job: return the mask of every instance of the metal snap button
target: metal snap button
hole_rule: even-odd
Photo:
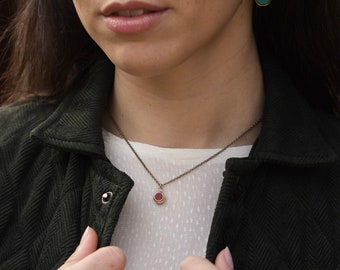
[[[102,197],[102,204],[108,204],[111,200],[113,196],[113,193],[111,192],[107,192],[103,194]]]

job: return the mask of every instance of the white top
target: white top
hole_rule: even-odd
[[[124,172],[134,180],[135,184],[128,197],[113,235],[111,244],[122,248],[127,257],[127,263],[126,270],[178,270],[181,260],[191,255],[205,256],[207,242],[214,212],[223,178],[223,173],[226,160],[231,157],[245,157],[249,155],[252,146],[231,147],[209,162],[182,178],[164,187],[164,192],[168,200],[162,205],[157,205],[153,200],[154,193],[158,190],[158,186],[142,166],[124,140],[104,130],[103,131],[106,155],[115,167]],[[219,150],[220,149],[188,149],[164,148],[140,143],[130,142],[134,148],[151,171],[162,184],[186,171]]]

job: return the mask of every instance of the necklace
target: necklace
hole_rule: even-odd
[[[109,117],[111,121],[114,125],[119,134],[127,144],[141,164],[146,171],[158,186],[158,190],[154,193],[153,199],[157,205],[162,205],[166,201],[166,197],[164,193],[164,186],[168,185],[189,174],[200,167],[216,157],[223,152],[256,127],[261,121],[261,119],[257,120],[256,122],[234,139],[221,149],[201,162],[194,166],[188,170],[173,178],[163,183],[160,182],[154,175],[133,147],[125,135],[122,130],[112,116],[110,112],[108,112]]]

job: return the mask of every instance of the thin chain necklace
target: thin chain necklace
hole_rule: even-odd
[[[201,162],[194,166],[188,170],[173,178],[163,183],[160,182],[146,165],[145,163],[133,147],[125,135],[122,130],[112,116],[110,112],[108,112],[109,117],[119,134],[127,144],[141,164],[146,171],[158,186],[159,187],[157,191],[154,195],[153,198],[156,204],[161,205],[166,201],[166,197],[164,193],[164,186],[168,185],[180,179],[189,174],[200,167],[205,164],[219,155],[256,127],[261,123],[261,119],[257,120],[256,122],[234,139],[221,149]]]

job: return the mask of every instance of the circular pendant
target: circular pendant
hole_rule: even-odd
[[[161,205],[166,201],[166,197],[163,192],[164,191],[160,190],[158,191],[154,194],[153,198],[156,203],[156,204]]]

